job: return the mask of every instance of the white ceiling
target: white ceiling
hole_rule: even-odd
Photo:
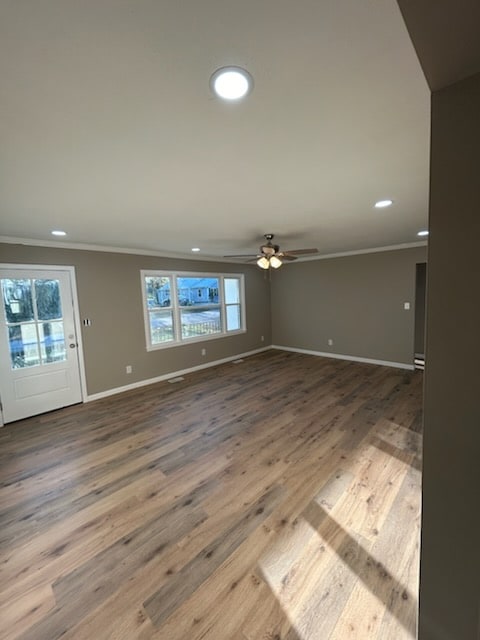
[[[193,245],[202,248],[199,257],[256,251],[265,232],[273,232],[282,249],[316,247],[324,254],[417,242],[417,231],[427,226],[429,159],[429,91],[395,0],[176,0],[0,0],[0,236],[54,241],[49,231],[59,227],[69,234],[59,241],[190,255]],[[231,64],[243,66],[254,76],[254,91],[243,103],[224,103],[210,93],[209,79],[214,69]],[[395,201],[391,209],[375,210],[374,201],[388,196]]]

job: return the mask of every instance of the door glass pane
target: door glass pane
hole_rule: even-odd
[[[64,334],[63,322],[58,321],[56,322],[49,322],[39,323],[40,345],[42,359],[43,363],[66,361],[66,350]]]
[[[37,309],[38,320],[49,320],[62,318],[62,313],[60,297],[59,281],[57,280],[38,279],[34,281]]]
[[[172,313],[170,310],[164,310],[160,311],[152,311],[149,315],[150,326],[151,344],[158,344],[174,340],[173,322]]]
[[[37,338],[36,325],[32,324],[13,325],[8,327],[11,363],[12,369],[16,369],[39,365],[40,359]]]
[[[147,276],[145,279],[145,287],[147,303],[148,308],[163,307],[171,307],[171,283],[169,277],[163,277]]]
[[[34,320],[32,296],[32,284],[30,279],[2,279],[2,290],[5,315],[8,323],[15,323]]]
[[[177,293],[179,306],[188,306],[212,304],[218,303],[219,299],[218,295],[219,291],[219,279],[214,277],[178,277],[176,281],[177,283]]]
[[[217,333],[221,332],[221,320],[220,307],[212,309],[181,309],[182,338],[186,338]]]
[[[228,305],[226,308],[227,327],[227,331],[232,331],[241,329],[240,320],[240,305]]]
[[[240,295],[239,278],[224,278],[225,300],[226,304],[236,303],[240,303]]]

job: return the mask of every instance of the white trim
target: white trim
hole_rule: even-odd
[[[75,267],[71,266],[55,264],[56,265],[39,264],[21,263],[0,263],[0,269],[22,269],[29,270],[27,269],[38,270],[49,270],[47,271],[56,270],[71,270],[75,271]]]
[[[174,371],[152,378],[140,381],[127,385],[90,395],[86,397],[85,402],[93,401],[111,396],[120,393],[156,383],[181,376],[204,369],[231,362],[240,358],[251,356],[268,350],[272,348],[268,346],[262,348],[238,354],[225,358],[181,370]]]
[[[392,251],[419,247],[428,246],[428,241],[420,241],[418,242],[406,243],[394,245],[357,250],[318,255],[304,257],[300,258],[302,262],[327,259],[374,253]]]
[[[140,249],[81,243],[61,242],[49,240],[43,240],[5,236],[0,236],[0,243],[47,247],[54,248],[116,253],[151,256],[208,262],[220,262],[228,264],[240,264],[238,259],[234,259],[198,253],[194,255],[183,253]],[[356,255],[390,251],[419,247],[428,246],[428,240],[415,242],[392,245],[325,254],[310,256],[299,256],[297,263],[309,261],[351,256]],[[257,266],[241,262],[241,266]],[[288,267],[288,262],[283,264]]]
[[[74,320],[76,332],[78,358],[80,374],[80,381],[82,401],[83,403],[87,394],[87,386],[84,356],[82,330],[82,326],[79,307],[75,267],[66,267],[70,272],[70,280],[72,296],[72,300],[74,311]]]
[[[414,370],[414,365],[403,363],[360,357],[343,354],[337,354],[333,353],[316,351],[312,350],[275,345],[271,345],[272,349],[299,353],[316,356],[338,359],[356,362],[366,363],[397,368],[409,370]]]

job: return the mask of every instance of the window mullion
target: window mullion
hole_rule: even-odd
[[[39,323],[37,303],[36,280],[32,278],[31,282],[31,286],[32,306],[34,314],[34,319],[37,342],[38,355],[40,364],[43,365],[44,363],[44,359],[42,354],[41,345]]]
[[[222,275],[220,278],[221,280],[221,285],[219,289],[219,296],[220,312],[221,330],[223,334],[227,333],[226,319],[225,296],[224,288],[225,286],[225,276]]]
[[[172,290],[171,302],[173,318],[174,326],[174,330],[175,342],[181,342],[182,338],[181,331],[181,315],[180,308],[178,302],[177,274],[173,273],[171,276],[172,282],[171,290]]]

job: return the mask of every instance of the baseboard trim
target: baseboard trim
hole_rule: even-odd
[[[172,371],[153,378],[143,380],[130,384],[86,396],[85,402],[89,402],[104,398],[138,388],[139,388],[188,374],[193,372],[223,364],[260,353],[271,349],[270,345],[256,350],[233,355],[229,357],[213,361],[185,369]]]
[[[378,365],[408,370],[414,370],[414,365],[347,355],[298,348],[294,348],[280,345],[272,345],[242,353],[188,368],[169,372],[156,377],[139,381],[126,385],[86,396],[85,402],[90,402],[128,391],[171,379],[201,370],[209,368],[251,356],[272,349],[300,353],[310,355]]]
[[[278,345],[271,345],[272,350],[273,349],[293,352],[316,356],[331,358],[364,363],[373,364],[408,370],[414,370],[414,365],[403,363],[387,361],[341,354],[327,352],[323,352],[299,348],[295,348]]]

